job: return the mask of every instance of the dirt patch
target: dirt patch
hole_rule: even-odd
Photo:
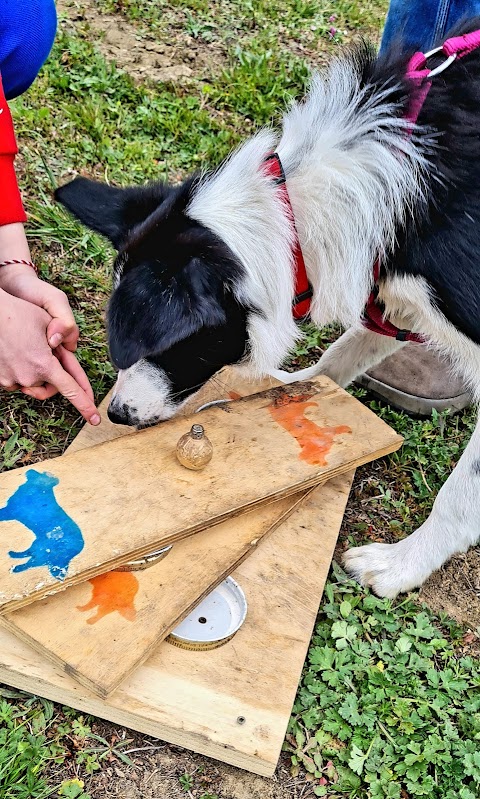
[[[433,574],[423,587],[420,593],[420,599],[428,605],[435,614],[445,613],[460,624],[475,629],[480,627],[480,547],[470,549],[467,553],[455,556],[449,563]]]
[[[222,799],[301,799],[314,799],[313,786],[301,778],[292,778],[289,773],[288,758],[283,756],[274,778],[266,778],[251,774],[139,734],[126,731],[126,737],[132,740],[130,757],[135,764],[134,769],[119,762],[111,762],[86,782],[85,788],[94,799],[187,799],[199,799],[204,796]],[[99,720],[95,725],[96,732],[110,739],[113,734],[123,738],[123,731]],[[59,779],[66,778],[65,774],[58,774]],[[185,781],[186,775],[191,779],[190,783]]]
[[[156,82],[182,84],[198,81],[211,81],[229,62],[228,52],[232,45],[241,43],[247,45],[256,28],[253,16],[251,29],[244,31],[229,29],[225,22],[218,22],[217,28],[224,27],[221,33],[212,34],[208,40],[201,36],[191,35],[186,31],[187,15],[181,6],[169,6],[167,19],[153,33],[139,21],[134,23],[130,21],[121,13],[103,13],[99,11],[95,0],[57,0],[58,11],[74,25],[76,33],[83,32],[86,37],[95,42],[99,50],[106,59],[113,61],[136,81],[150,80]],[[312,68],[326,66],[334,50],[333,42],[319,36],[314,26],[298,35],[278,21],[278,47],[306,61]],[[349,43],[358,35],[354,32],[344,31],[345,43]],[[369,31],[372,42],[378,40],[378,30]],[[216,18],[212,7],[212,19]]]
[[[58,11],[74,23],[76,32],[83,27],[88,38],[94,40],[99,50],[105,58],[115,62],[119,68],[124,69],[136,81],[148,80],[164,83],[183,83],[198,79],[205,79],[209,77],[214,66],[225,59],[225,54],[219,42],[208,43],[193,38],[180,28],[169,26],[168,37],[160,34],[154,37],[140,30],[120,14],[105,14],[98,11],[95,0],[57,0]]]

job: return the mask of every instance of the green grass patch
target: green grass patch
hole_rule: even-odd
[[[273,49],[265,49],[257,44],[245,50],[240,44],[236,47],[229,67],[223,70],[214,85],[204,85],[203,91],[214,103],[216,107],[233,111],[250,120],[255,120],[256,125],[263,124],[278,123],[281,114],[291,100],[306,89],[310,73],[307,64],[302,60],[287,53],[280,53]]]
[[[47,785],[41,775],[47,763],[58,760],[61,756],[62,749],[54,742],[49,741],[46,736],[48,724],[53,715],[53,707],[47,702],[47,710],[41,710],[29,701],[27,707],[15,706],[0,697],[0,799],[25,799],[30,796],[39,799],[48,795]]]
[[[92,730],[92,720],[65,708],[60,708],[48,700],[29,696],[20,692],[0,687],[0,799],[46,799],[54,794],[69,799],[91,799],[84,789],[84,781],[74,776],[78,768],[87,777],[100,769],[104,761],[122,763],[130,767],[133,763],[125,752],[132,743],[129,739],[117,740],[112,744]],[[56,782],[46,778],[46,771],[63,774]]]
[[[159,0],[153,4],[148,0],[98,0],[97,5],[103,12],[122,13],[126,18],[140,26],[146,31],[159,35],[174,35],[175,30],[183,30],[195,39],[202,39],[207,42],[218,40],[228,43],[239,40],[249,42],[256,38],[273,41],[275,36],[286,47],[299,43],[312,47],[332,42],[332,27],[338,32],[338,38],[345,38],[345,33],[360,32],[377,36],[384,23],[387,4],[386,0],[366,0],[362,3],[337,0],[326,2],[319,0],[280,0],[274,4],[267,0],[218,0],[211,2],[204,0]]]
[[[381,480],[372,480],[366,491],[364,499],[368,504],[373,524],[377,513],[383,508],[388,518],[388,525],[392,531],[405,535],[413,531],[430,513],[436,495],[462,454],[476,423],[476,412],[472,408],[453,416],[448,413],[439,414],[433,410],[431,418],[415,419],[373,400],[368,406],[405,438],[401,449],[389,457]]]
[[[350,797],[360,799],[402,799],[406,797],[431,797],[435,799],[476,799],[480,793],[480,667],[471,657],[456,657],[455,646],[461,631],[445,619],[443,629],[429,612],[408,598],[392,603],[360,590],[338,567],[334,567],[316,627],[289,728],[285,749],[290,752],[295,774],[302,768],[309,774],[315,796]]]

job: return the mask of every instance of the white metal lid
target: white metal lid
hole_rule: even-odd
[[[246,617],[247,605],[245,594],[234,578],[228,577],[201,602],[171,633],[171,638],[179,644],[183,643],[187,645],[221,644],[230,639],[242,625]]]

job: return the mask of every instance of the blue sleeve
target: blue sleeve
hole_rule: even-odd
[[[432,48],[437,42],[444,39],[449,30],[463,19],[480,15],[480,0],[391,0],[388,12],[381,45],[382,52],[395,40],[401,41],[405,49],[419,49],[425,52]]]
[[[33,82],[51,49],[55,36],[57,20],[54,0],[0,0],[0,71],[7,99],[12,99],[25,91]]]

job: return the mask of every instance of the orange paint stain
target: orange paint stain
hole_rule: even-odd
[[[295,438],[301,449],[299,458],[313,465],[327,466],[326,457],[330,451],[334,442],[335,436],[346,433],[352,433],[351,428],[345,425],[320,427],[305,416],[305,411],[311,407],[316,407],[316,403],[308,401],[309,397],[305,395],[292,396],[284,395],[275,399],[269,410],[275,421],[279,424]]]
[[[229,391],[228,395],[231,400],[237,400],[242,398],[242,395],[237,392],[232,390],[233,391]]]
[[[138,591],[139,586],[138,579],[130,572],[114,571],[89,579],[93,589],[90,601],[82,606],[76,606],[79,611],[87,611],[97,607],[97,613],[86,620],[88,624],[94,624],[110,613],[117,612],[126,620],[134,621],[136,614],[136,610],[134,606],[134,599]]]

